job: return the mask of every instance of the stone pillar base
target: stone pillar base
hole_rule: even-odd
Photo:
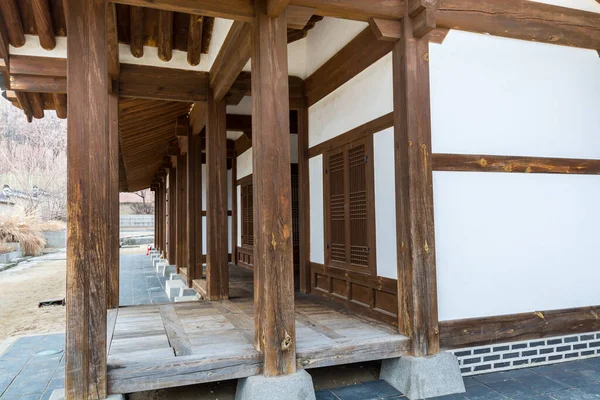
[[[411,400],[422,399],[465,392],[465,388],[457,358],[453,354],[445,352],[441,352],[435,355],[426,357],[414,357],[408,356],[399,358],[384,360],[381,368],[380,379],[385,380]]]
[[[235,399],[236,400],[315,400],[315,394],[311,376],[305,370],[300,370],[293,374],[273,377],[266,377],[262,375],[254,376],[238,380]]]

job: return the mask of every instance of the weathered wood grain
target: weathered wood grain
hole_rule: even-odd
[[[176,268],[178,272],[183,267],[187,267],[188,258],[187,257],[187,232],[188,226],[187,203],[187,154],[180,154],[177,158],[176,174],[177,178],[176,186],[177,190],[177,196],[176,200],[177,204],[177,228],[176,247]]]
[[[369,24],[376,38],[379,40],[394,42],[400,39],[402,31],[400,21],[387,19],[376,18],[372,18],[369,20]]]
[[[428,53],[429,49],[429,42],[427,37],[418,38],[413,35],[413,20],[406,13],[402,23],[403,30],[401,39],[395,43],[393,53],[394,111],[395,173],[396,215],[398,271],[398,320],[400,332],[411,338],[411,355],[416,356],[425,356],[437,353],[439,349],[439,342],[435,256],[435,237],[433,213],[433,192],[431,150],[431,132]]]
[[[106,367],[107,311],[107,253],[110,245],[108,228],[109,224],[108,204],[109,174],[107,122],[108,108],[106,21],[106,3],[100,0],[72,0],[66,3],[70,34],[67,39],[67,50],[70,56],[67,72],[69,80],[68,95],[71,100],[67,125],[68,182],[67,203],[67,243],[66,338],[65,394],[67,400],[105,398],[107,393]]]
[[[590,174],[595,175],[600,174],[600,160],[586,159],[553,158],[535,157],[511,156],[484,155],[448,154],[437,153],[433,155],[433,169],[437,171],[491,172],[516,173],[537,173],[560,174]]]
[[[169,206],[168,215],[169,218],[168,223],[168,248],[167,253],[170,264],[176,263],[177,245],[177,178],[176,165],[172,165],[169,170],[168,179],[169,184],[168,193],[168,208]]]
[[[56,43],[50,10],[49,0],[32,0],[31,3],[39,40],[41,47],[47,50],[55,49]]]
[[[600,330],[600,306],[587,307],[553,310],[467,319],[444,321],[440,321],[440,343],[443,349],[458,348],[526,340],[548,337],[591,332]]]
[[[264,375],[271,376],[294,373],[296,369],[295,357],[296,341],[294,318],[293,254],[292,232],[289,123],[289,91],[287,75],[287,33],[286,10],[274,19],[267,15],[265,5],[257,2],[252,41],[252,98],[253,132],[261,133],[252,136],[253,160],[254,235],[255,287],[255,345],[262,350],[264,357]]]
[[[108,141],[108,161],[109,165],[108,169],[109,183],[108,204],[110,212],[109,223],[109,241],[108,256],[107,283],[108,297],[107,308],[111,309],[119,307],[120,262],[119,251],[120,253],[120,228],[119,177],[119,100],[118,91],[109,93],[108,98],[108,125],[107,129]],[[58,106],[56,108],[57,116],[61,112]],[[55,95],[58,96],[63,96],[66,104],[66,95]],[[55,96],[55,104],[58,102]]]
[[[158,55],[159,59],[166,62],[170,61],[172,57],[173,43],[173,22],[174,16],[171,11],[166,11],[163,10],[159,11],[158,28],[158,39],[157,43]]]
[[[299,263],[300,289],[305,293],[310,293],[311,287],[311,282],[310,277],[311,273],[310,266],[310,192],[308,147],[309,145],[309,115],[308,108],[306,105],[298,110],[298,163],[299,185],[298,189],[299,193],[299,230],[300,234],[299,247]]]
[[[16,0],[4,0],[0,2],[0,9],[6,28],[8,40],[11,46],[16,47],[22,47],[25,43],[24,31],[18,6]]]
[[[201,15],[190,14],[189,30],[188,37],[187,60],[189,65],[194,66],[198,65],[200,63],[202,50],[202,45],[203,25],[204,17]]]
[[[227,191],[227,170],[226,117],[226,105],[224,101],[218,101],[214,96],[211,88],[208,95],[206,134],[206,156],[207,160],[206,175],[207,241],[207,264],[206,271],[207,293],[209,300],[227,299],[228,295],[228,250]]]
[[[176,356],[186,356],[192,354],[191,344],[174,307],[173,304],[159,306],[160,313],[170,345],[173,349]]]
[[[187,280],[188,287],[192,287],[193,279],[202,278],[202,251],[203,247],[202,234],[203,229],[202,222],[202,199],[203,195],[202,184],[202,143],[200,135],[194,135],[191,128],[188,123],[188,161],[187,166],[188,170],[187,175],[187,203],[186,201],[188,219],[187,242],[187,252],[188,258],[187,265],[188,269]]]
[[[15,91],[46,93],[67,93],[67,79],[60,77],[41,76],[31,75],[10,75],[10,88]]]
[[[143,44],[144,46],[144,30],[143,32],[144,24],[144,8],[134,6],[130,8],[130,50],[132,55],[137,58],[141,58],[144,53]]]

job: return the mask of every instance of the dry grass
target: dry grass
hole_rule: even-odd
[[[12,252],[16,250],[16,245],[11,243],[4,243],[0,242],[0,254],[2,254]]]
[[[40,228],[40,222],[36,216],[26,215],[22,212],[17,212],[7,215],[0,215],[0,243],[13,242],[20,242],[22,253],[26,256],[32,256],[40,254],[46,243]]]
[[[49,220],[51,221],[46,221],[39,223],[38,228],[43,232],[52,232],[61,231],[66,229],[66,223],[61,221],[53,220]]]

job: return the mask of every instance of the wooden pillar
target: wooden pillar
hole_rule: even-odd
[[[162,245],[163,251],[166,257],[167,251],[167,209],[168,205],[167,200],[167,178],[166,173],[162,178],[163,185],[162,198],[162,238]]]
[[[187,266],[186,246],[187,234],[187,154],[180,154],[177,158],[177,164],[176,173],[177,181],[176,185],[177,189],[177,208],[176,213],[177,217],[176,262],[176,268],[178,273],[181,268]]]
[[[300,236],[299,245],[299,262],[300,290],[305,293],[310,293],[311,289],[310,250],[310,191],[308,150],[309,146],[308,115],[308,108],[306,98],[303,107],[298,109],[298,162],[299,184],[298,190],[299,196],[299,232]]]
[[[168,204],[169,208],[168,225],[168,259],[170,264],[174,264],[176,261],[176,247],[177,249],[176,232],[177,223],[176,214],[176,204],[177,206],[176,197],[177,199],[176,192],[177,188],[176,181],[176,169],[172,166],[170,167],[168,177],[169,181]]]
[[[406,13],[402,25],[402,37],[393,47],[393,73],[396,210],[397,231],[399,331],[412,339],[411,353],[415,356],[426,356],[439,352],[439,340],[434,236],[433,198],[429,77],[429,44],[427,35],[420,38],[413,36],[413,19]]]
[[[106,0],[72,0],[64,3],[67,8],[67,23],[70,33],[67,39],[69,61],[67,68],[69,107],[69,116],[67,124],[68,186],[67,214],[68,218],[66,306],[66,364],[65,369],[66,399],[105,399],[107,392],[106,334],[107,330],[107,278],[109,239],[109,177],[108,90],[106,24]]]
[[[120,230],[119,189],[119,139],[118,134],[119,130],[118,119],[119,111],[118,90],[111,92],[108,96],[108,142],[109,172],[110,181],[109,192],[109,204],[110,214],[109,235],[110,239],[109,250],[109,263],[107,279],[108,299],[108,308],[118,308],[119,304],[119,278],[120,270],[119,255],[120,243],[119,234]]]
[[[162,231],[163,227],[162,220],[162,206],[163,202],[162,197],[164,192],[163,187],[162,181],[159,179],[158,187],[157,192],[157,234],[158,234],[156,242],[157,249],[161,252],[165,249],[162,246]]]
[[[207,295],[210,300],[228,299],[229,288],[227,231],[228,233],[227,214],[227,161],[226,138],[226,105],[224,100],[215,101],[212,89],[208,93],[206,136],[206,171],[207,229],[207,262],[206,277]]]
[[[231,263],[235,265],[237,264],[237,247],[238,225],[237,227],[238,220],[237,187],[236,181],[237,179],[237,156],[235,153],[232,159],[232,185],[231,189],[232,193],[232,219],[231,240],[232,246]]]
[[[287,33],[286,10],[276,19],[266,15],[265,1],[257,1],[255,21],[253,27],[252,80],[252,124],[254,220],[254,277],[255,345],[264,354],[264,375],[271,376],[294,373],[296,369],[296,345],[294,304],[291,184],[288,70],[287,59]]]
[[[157,249],[158,227],[158,192],[157,187],[155,182],[153,180],[153,185],[151,189],[154,194],[154,248]]]
[[[187,282],[189,287],[192,287],[192,280],[202,278],[202,173],[202,141],[200,135],[194,135],[191,129],[188,126],[188,131],[187,188],[187,210],[188,220],[187,243],[188,267]]]

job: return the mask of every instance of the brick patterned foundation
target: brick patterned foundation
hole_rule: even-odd
[[[458,359],[463,376],[543,365],[564,362],[573,360],[600,356],[600,332],[593,332],[589,333],[554,337],[502,344],[487,345],[468,348],[456,349],[451,351]]]

